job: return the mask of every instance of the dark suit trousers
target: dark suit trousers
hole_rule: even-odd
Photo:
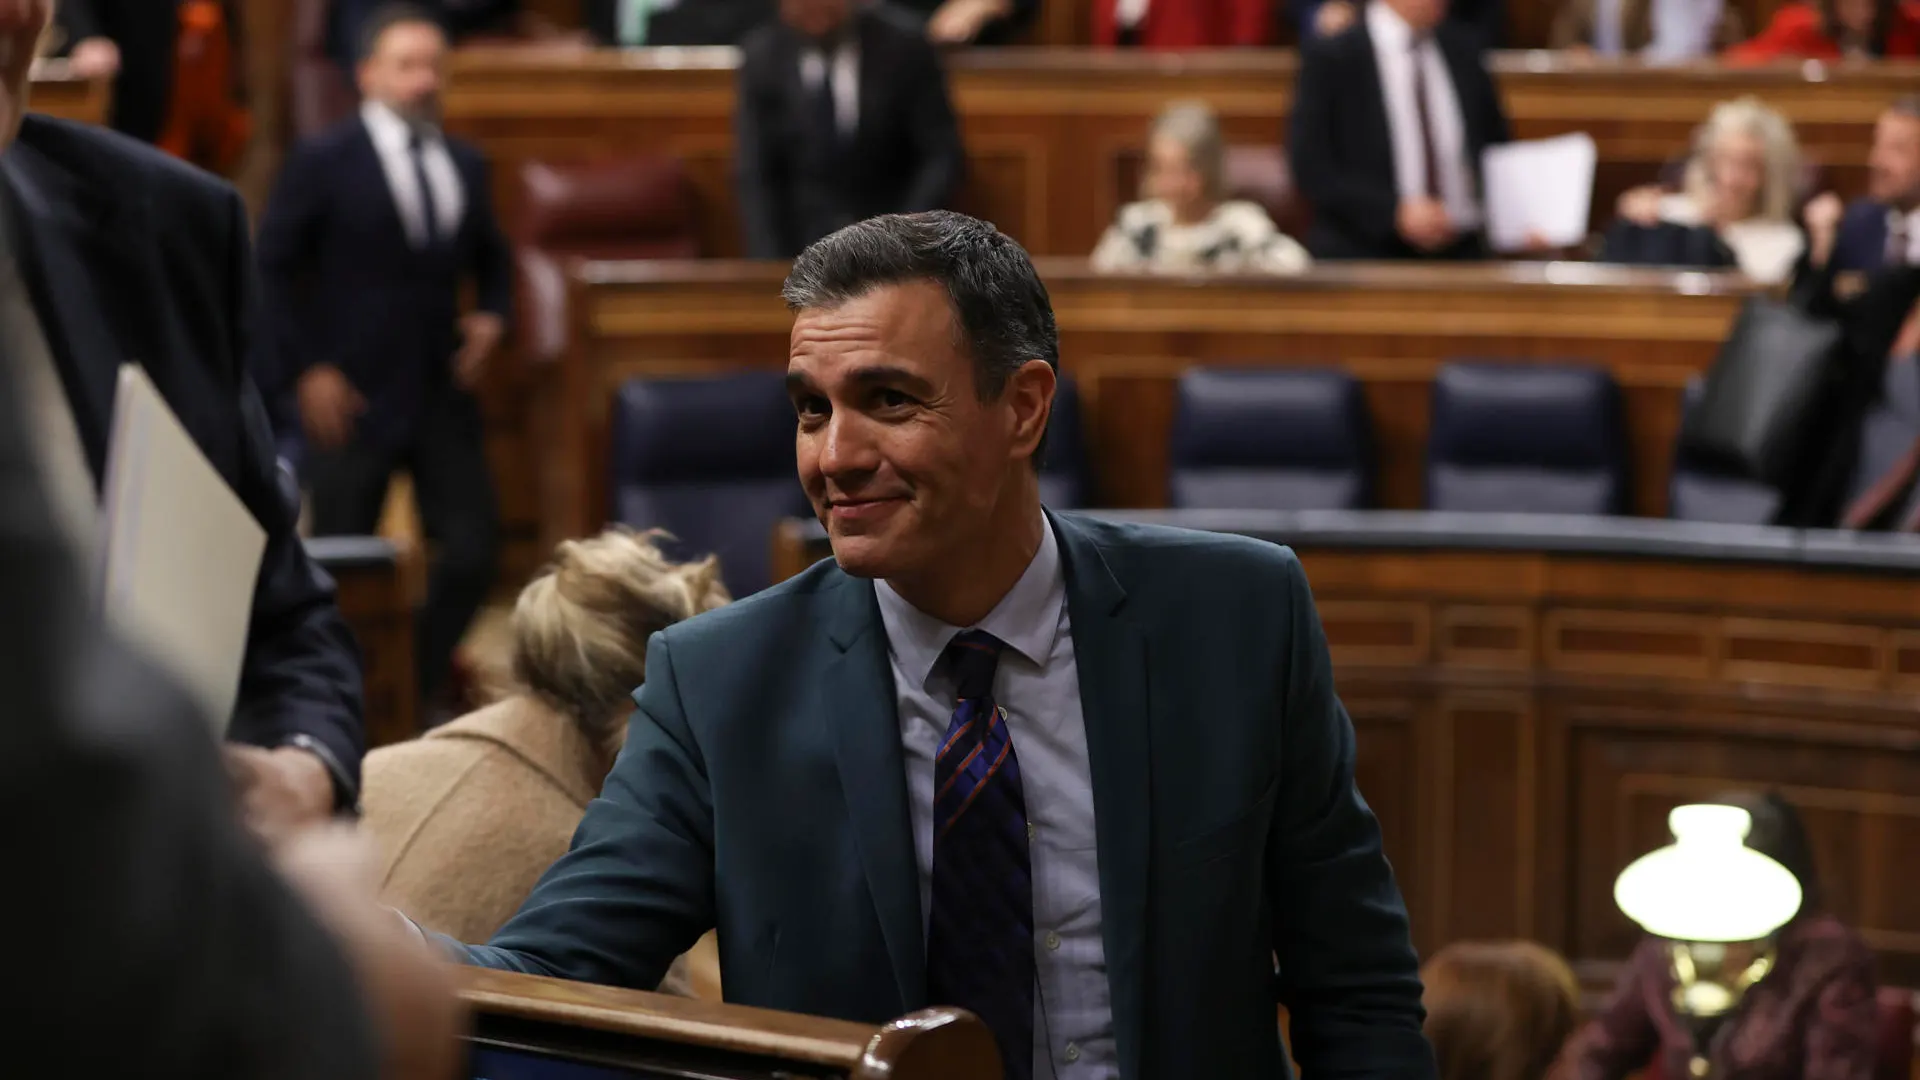
[[[360,438],[337,450],[311,449],[307,463],[314,535],[363,535],[375,531],[392,473],[403,468],[411,473],[424,531],[434,550],[427,599],[415,625],[419,696],[430,708],[439,703],[456,647],[485,597],[495,574],[499,527],[496,497],[484,451],[478,402],[466,392],[445,387],[429,391],[410,437],[398,445]]]

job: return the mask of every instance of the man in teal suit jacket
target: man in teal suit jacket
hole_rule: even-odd
[[[820,241],[797,261],[785,291],[797,314],[789,360],[799,472],[832,541],[836,557],[773,589],[654,635],[627,745],[565,856],[489,946],[463,948],[469,963],[647,989],[702,932],[717,925],[726,997],[735,1002],[877,1023],[934,1003],[970,1007],[994,1030],[1009,1077],[1221,1078],[1286,1076],[1274,1005],[1289,1008],[1293,1054],[1309,1077],[1433,1077],[1407,917],[1371,813],[1353,785],[1354,730],[1334,691],[1326,644],[1300,564],[1287,549],[1241,538],[1104,522],[1041,510],[1035,473],[1055,384],[1058,338],[1046,292],[1020,247],[980,221],[941,212],[871,219]]]

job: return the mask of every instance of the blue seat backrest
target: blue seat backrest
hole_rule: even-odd
[[[1091,472],[1081,418],[1080,397],[1074,379],[1061,374],[1057,383],[1039,477],[1042,503],[1056,509],[1073,509],[1087,506],[1093,497]]]
[[[1371,503],[1373,462],[1371,427],[1360,384],[1346,372],[1329,368],[1235,368],[1189,368],[1179,380],[1170,454],[1170,505],[1181,508],[1300,510],[1365,508]]]
[[[1453,362],[1443,366],[1434,381],[1426,479],[1428,508],[1439,510],[1587,514],[1614,514],[1627,509],[1626,458],[1618,387],[1605,369],[1574,363]]]
[[[1855,464],[1849,480],[1846,502],[1851,503],[1897,466],[1920,436],[1920,363],[1912,356],[1891,358],[1887,364],[1880,396],[1868,407],[1862,418]]]
[[[754,371],[712,378],[686,379],[633,379],[621,386],[615,400],[611,442],[613,520],[637,528],[661,528],[676,538],[665,546],[675,558],[695,558],[710,552],[720,557],[723,579],[736,598],[769,585],[772,534],[780,519],[811,514],[796,475],[794,452],[795,418],[781,371]]]
[[[1686,453],[1682,440],[1676,437],[1669,487],[1669,517],[1678,520],[1733,524],[1765,525],[1773,521],[1781,507],[1781,494],[1778,489],[1759,481],[1727,472],[1725,466],[1694,459]],[[1694,375],[1683,390],[1681,431],[1685,429],[1686,419],[1698,405],[1704,393],[1704,376]]]

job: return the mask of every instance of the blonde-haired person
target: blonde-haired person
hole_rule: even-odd
[[[1744,97],[1718,105],[1698,130],[1679,193],[1666,193],[1656,186],[1638,187],[1620,196],[1618,214],[1636,224],[1650,227],[1664,222],[1691,227],[1711,227],[1732,252],[1742,273],[1759,282],[1772,285],[1786,280],[1805,247],[1805,236],[1793,218],[1804,180],[1804,161],[1790,122],[1754,97]]]
[[[1180,102],[1165,109],[1152,124],[1141,201],[1124,205],[1090,257],[1094,269],[1101,272],[1151,271],[1177,273],[1212,270],[1232,272],[1301,273],[1312,263],[1304,247],[1278,230],[1263,208],[1249,201],[1224,199],[1225,148],[1216,116],[1206,104]]]
[[[651,535],[611,529],[594,538],[561,543],[552,562],[521,591],[511,618],[513,687],[501,700],[406,743],[378,749],[364,760],[363,821],[382,848],[382,899],[422,925],[467,942],[484,942],[518,909],[542,873],[565,852],[587,805],[598,793],[624,740],[633,690],[644,681],[647,643],[651,633],[729,602],[715,558],[677,564],[664,556]],[[673,965],[660,989],[719,1000],[718,956],[711,933]]]

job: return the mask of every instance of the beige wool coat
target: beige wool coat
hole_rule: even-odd
[[[544,871],[565,852],[590,800],[597,795],[606,766],[575,723],[534,699],[515,695],[434,730],[419,739],[374,750],[364,761],[363,824],[381,848],[381,899],[427,927],[468,943],[484,943],[518,909]],[[674,963],[661,990],[720,1001],[717,948],[711,932]]]

